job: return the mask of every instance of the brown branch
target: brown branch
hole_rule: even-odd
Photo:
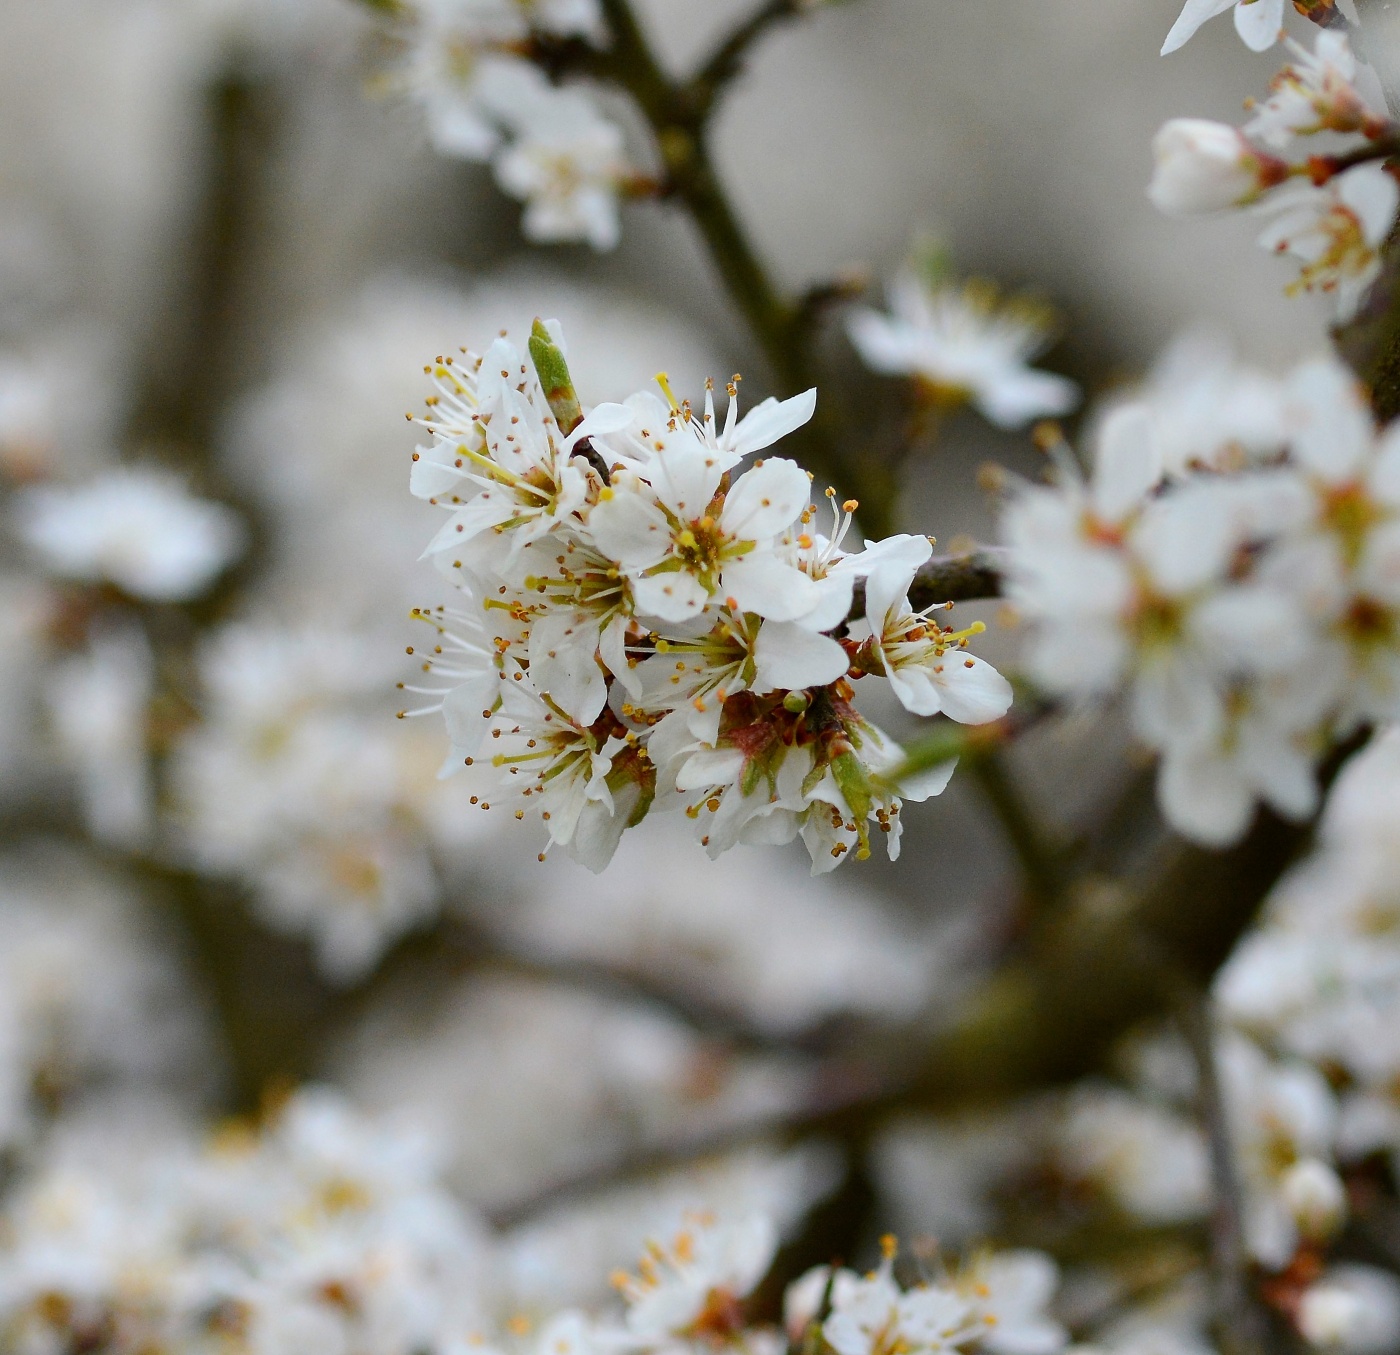
[[[725,87],[737,76],[755,43],[778,24],[810,13],[814,7],[812,0],[766,0],[763,4],[719,43],[709,58],[703,62],[690,83],[696,106],[702,117],[707,116]]]
[[[1007,552],[1001,548],[981,548],[969,554],[935,556],[918,569],[909,592],[911,606],[916,610],[923,610],[938,603],[992,599],[1002,596]],[[863,580],[857,580],[848,620],[859,620],[865,616],[865,586]]]

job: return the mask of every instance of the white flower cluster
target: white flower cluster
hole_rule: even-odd
[[[597,870],[608,861],[624,829],[655,809],[684,809],[713,856],[743,840],[778,844],[802,835],[817,871],[832,869],[852,847],[867,855],[872,821],[898,854],[901,799],[881,778],[902,761],[898,746],[854,710],[852,682],[865,674],[884,676],[907,710],[975,724],[999,718],[1010,707],[1010,684],[965,648],[980,624],[961,631],[938,625],[934,608],[912,611],[907,591],[932,547],[927,537],[895,536],[850,555],[841,548],[856,503],[835,508],[831,537],[819,534],[808,474],[791,460],[771,457],[741,466],[811,418],[816,392],[762,404],[739,420],[736,384],[722,427],[707,391],[703,411],[645,392],[584,414],[569,378],[557,327],[536,323],[527,360],[502,336],[484,356],[437,362],[425,425],[433,440],[414,454],[412,491],[451,514],[425,552],[463,590],[465,608],[422,612],[439,637],[422,666],[448,685],[414,689],[438,696],[452,742],[444,773],[486,760],[500,772],[492,801],[522,817],[534,806],[550,836]],[[944,789],[953,767],[946,764],[904,782],[903,796],[921,800]],[[864,580],[865,620],[848,624],[856,581]]]
[[[1354,1161],[1379,1152],[1400,1166],[1400,885],[1396,870],[1400,796],[1400,735],[1393,729],[1380,735],[1344,769],[1328,801],[1317,850],[1277,887],[1262,926],[1245,940],[1217,980],[1217,996],[1230,1018],[1268,1044],[1323,1068],[1341,1089],[1338,1152]]]
[[[314,1350],[397,1355],[465,1350],[468,1336],[481,1328],[489,1241],[437,1183],[430,1156],[415,1138],[358,1120],[333,1094],[300,1092],[260,1136],[231,1129],[201,1153],[178,1134],[169,1142],[118,1141],[114,1160],[93,1145],[55,1154],[7,1200],[0,1244],[0,1346],[9,1351],[39,1353],[82,1349],[106,1352],[215,1351],[295,1355]]]
[[[582,87],[557,88],[528,56],[536,39],[585,40],[597,33],[601,21],[595,0],[414,0],[403,8],[409,53],[402,79],[425,109],[432,142],[441,153],[492,164],[501,189],[527,204],[522,228],[534,242],[584,240],[600,251],[614,248],[620,237],[618,198],[634,176],[625,156],[622,129],[603,113],[594,94]]]
[[[502,1296],[495,1241],[442,1187],[431,1155],[414,1136],[357,1115],[329,1090],[299,1092],[261,1129],[231,1128],[198,1150],[179,1126],[147,1134],[143,1150],[130,1141],[103,1144],[89,1132],[70,1135],[7,1202],[0,1231],[0,1344],[12,1351],[176,1351],[302,1355],[308,1351],[357,1352],[361,1355],[645,1355],[726,1349],[776,1355],[786,1347],[781,1331],[755,1321],[750,1300],[774,1263],[780,1234],[768,1215],[690,1212],[667,1242],[650,1241],[634,1272],[613,1275],[622,1306],[513,1316]],[[1066,1331],[1046,1313],[1059,1277],[1050,1259],[1035,1251],[982,1255],[966,1267],[904,1289],[892,1276],[893,1243],[887,1243],[885,1263],[868,1277],[822,1267],[789,1286],[783,1312],[793,1342],[822,1340],[839,1355],[878,1355],[893,1350],[999,1355],[1054,1355],[1066,1345]]]
[[[1026,663],[1032,678],[1055,695],[1083,700],[1128,691],[1135,734],[1161,756],[1157,793],[1165,816],[1181,832],[1208,844],[1229,844],[1248,828],[1257,799],[1291,819],[1309,816],[1318,802],[1313,765],[1329,745],[1366,722],[1396,718],[1400,707],[1400,431],[1376,429],[1362,389],[1340,363],[1320,359],[1304,363],[1273,389],[1250,376],[1240,400],[1220,399],[1221,421],[1212,439],[1195,403],[1189,436],[1163,396],[1118,406],[1101,422],[1092,473],[1086,478],[1063,443],[1055,447],[1056,484],[1013,488],[1000,528],[1009,548],[1008,595],[1032,629]],[[1192,458],[1185,464],[1163,458],[1172,446]],[[1246,418],[1252,445],[1241,443],[1241,418]]]
[[[1300,274],[1289,290],[1335,293],[1338,318],[1351,319],[1380,271],[1380,249],[1394,225],[1400,205],[1400,188],[1383,162],[1394,146],[1397,125],[1358,89],[1359,66],[1344,32],[1319,31],[1312,54],[1290,40],[1294,60],[1274,79],[1271,94],[1242,129],[1203,119],[1174,119],[1163,126],[1154,140],[1155,169],[1148,194],[1158,208],[1173,215],[1212,212],[1254,204],[1276,216],[1258,240],[1262,248],[1290,254],[1302,262]],[[1285,158],[1297,139],[1328,133],[1331,153],[1293,162]],[[1237,4],[1236,15],[1281,9],[1282,0]]]

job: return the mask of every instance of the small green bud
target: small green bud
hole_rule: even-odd
[[[536,318],[533,324],[528,347],[550,409],[561,431],[567,435],[582,421],[583,413],[563,353],[541,319]]]
[[[790,691],[784,696],[782,704],[787,711],[793,714],[800,714],[808,709],[811,703],[807,691]]]

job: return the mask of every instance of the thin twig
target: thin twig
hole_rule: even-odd
[[[916,610],[922,610],[939,603],[992,599],[1002,596],[1007,552],[1001,548],[981,548],[971,553],[933,557],[917,570],[909,591],[910,604]],[[860,579],[855,586],[849,620],[858,620],[865,615],[865,584]]]
[[[1197,1076],[1199,1112],[1207,1134],[1212,1185],[1213,1205],[1210,1229],[1211,1273],[1217,1337],[1225,1355],[1251,1355],[1264,1349],[1263,1317],[1250,1295],[1250,1262],[1245,1242],[1243,1193],[1237,1169],[1228,1108],[1220,1080],[1213,1022],[1207,992],[1192,983],[1173,980],[1169,968],[1164,976],[1171,989],[1177,1024],[1192,1054]]]
[[[750,17],[743,21],[719,43],[709,58],[700,66],[691,83],[698,95],[697,106],[703,115],[707,113],[726,85],[736,77],[751,49],[759,39],[777,24],[809,13],[813,7],[811,0],[767,0]]]
[[[812,349],[813,338],[802,307],[781,296],[745,234],[720,183],[704,137],[711,104],[694,82],[675,82],[661,69],[628,0],[599,0],[612,36],[609,74],[633,98],[650,125],[666,168],[668,186],[696,225],[735,305],[744,317],[785,395],[819,385]],[[818,476],[836,483],[843,493],[859,492],[863,525],[869,534],[882,537],[892,529],[897,488],[889,466],[853,452],[854,440],[829,386],[823,389],[813,420],[793,438],[798,450]]]

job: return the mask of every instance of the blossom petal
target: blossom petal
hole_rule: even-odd
[[[768,620],[760,628],[754,648],[757,673],[753,689],[758,695],[775,690],[795,690],[830,684],[844,675],[849,665],[848,656],[840,644],[828,636],[814,632],[797,623]]]

